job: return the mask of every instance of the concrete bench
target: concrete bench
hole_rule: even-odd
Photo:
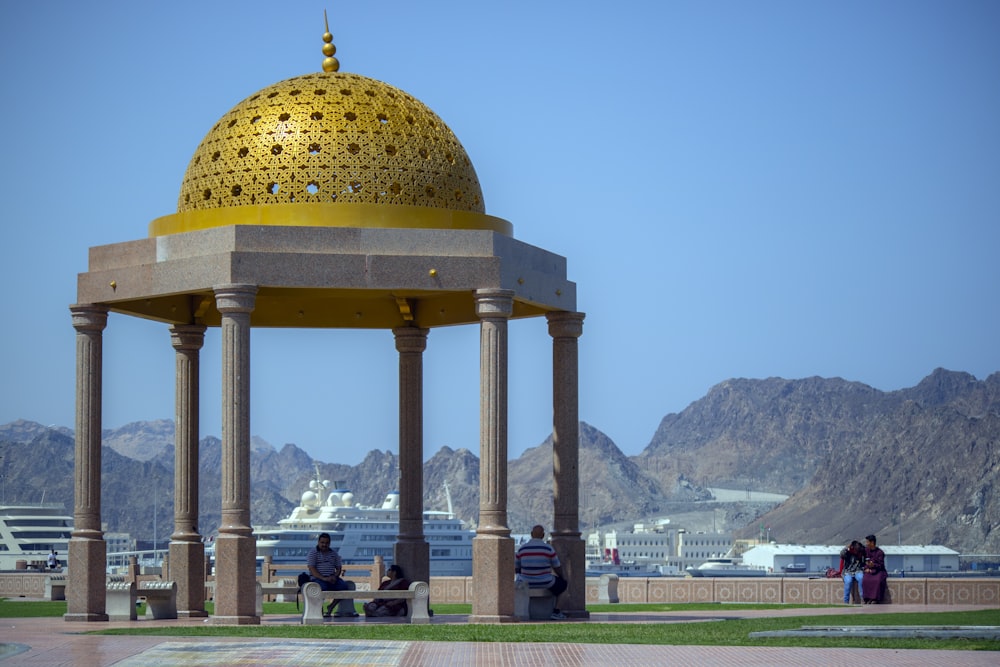
[[[275,602],[294,602],[299,591],[297,579],[293,578],[284,578],[267,583],[262,583],[263,594],[273,596]]]
[[[600,576],[598,584],[598,603],[619,603],[618,588],[618,575],[606,573]]]
[[[136,604],[137,598],[136,586],[135,582],[118,578],[106,581],[106,611],[110,621],[133,621],[137,620]]]
[[[324,602],[328,600],[339,600],[346,601],[353,607],[354,598],[371,599],[405,599],[407,603],[407,611],[406,622],[416,624],[430,623],[430,617],[428,608],[429,586],[426,582],[413,582],[407,590],[367,590],[323,591],[316,582],[307,582],[302,588],[304,604],[301,624],[322,624],[324,620],[322,615]]]
[[[294,598],[298,591],[298,585],[296,580],[290,579],[284,579],[278,582],[263,583],[259,582],[256,583],[256,613],[259,617],[263,615],[263,601],[265,595],[271,595],[278,596],[278,601],[288,601],[287,596]]]
[[[555,609],[556,597],[546,588],[531,588],[525,581],[516,581],[514,591],[514,616],[519,620],[525,621],[530,620],[549,620]]]
[[[66,575],[49,575],[45,581],[45,598],[49,600],[65,600],[66,579]]]
[[[372,565],[353,563],[344,565],[341,578],[347,581],[354,581],[359,590],[372,590],[377,589],[384,579],[385,573],[384,559],[380,556],[376,556]],[[262,575],[261,579],[267,579],[272,581],[291,576],[297,579],[298,573],[303,572],[302,565],[288,564],[279,565],[269,564],[266,557],[264,567],[269,574],[266,578]]]
[[[292,579],[283,579],[276,582],[263,583],[259,581],[255,582],[256,594],[255,612],[259,616],[263,616],[263,607],[264,597],[269,595],[276,596],[276,601],[283,602],[293,601],[298,593],[298,585],[296,580]],[[208,592],[209,599],[214,599],[216,585],[216,581],[205,581],[205,587]]]
[[[145,581],[140,583],[137,595],[145,598],[147,616],[151,615],[153,619],[177,619],[176,592],[177,587],[174,581]]]

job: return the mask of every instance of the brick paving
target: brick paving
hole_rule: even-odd
[[[546,666],[695,664],[700,667],[813,666],[872,664],[891,666],[997,667],[1000,663],[1000,652],[836,648],[832,649],[611,644],[432,642],[334,639],[322,640],[225,638],[221,637],[188,638],[144,636],[98,636],[82,634],[94,630],[115,627],[181,626],[204,624],[204,619],[102,623],[69,623],[60,618],[0,619],[0,663],[20,666],[129,667],[155,665],[164,667],[233,665],[322,667],[340,665],[391,667],[447,665],[506,666]],[[623,622],[658,623],[694,622],[714,619],[789,616],[820,616],[845,613],[844,607],[814,609],[738,610],[637,614],[593,614],[587,623]],[[873,615],[888,612],[982,609],[978,607],[892,605],[881,607],[854,608],[858,614]],[[264,625],[298,624],[298,616],[266,615]],[[441,615],[433,618],[433,624],[465,623],[466,617]],[[364,619],[344,619],[335,623],[365,623]]]

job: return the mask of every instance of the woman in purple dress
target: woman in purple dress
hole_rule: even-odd
[[[396,598],[386,598],[384,599],[376,599],[365,604],[364,608],[366,617],[406,616],[408,612],[406,599]],[[402,567],[393,563],[386,572],[388,578],[379,586],[379,590],[405,590],[409,588],[411,582],[405,578]]]
[[[878,604],[882,602],[885,596],[887,573],[885,567],[885,553],[877,546],[876,535],[867,535],[866,540],[864,576],[862,582],[862,595],[865,604]]]

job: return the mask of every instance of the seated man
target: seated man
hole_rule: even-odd
[[[408,611],[406,599],[388,599],[378,598],[365,604],[364,608],[366,617],[406,616]],[[402,567],[393,563],[386,572],[387,578],[379,585],[379,590],[407,590],[411,582],[405,578]]]
[[[556,599],[556,606],[551,616],[553,620],[566,618],[559,609],[558,598],[567,588],[568,584],[564,578],[560,561],[553,547],[543,540],[545,533],[543,526],[535,525],[531,531],[531,539],[522,545],[515,554],[515,570],[522,581],[527,583],[530,588],[544,588],[549,590]]]
[[[341,576],[343,568],[341,559],[338,553],[330,548],[331,536],[324,532],[317,537],[317,546],[311,550],[307,556],[307,564],[311,580],[320,585],[321,589],[325,591],[354,590],[354,583],[343,580]],[[349,604],[342,606],[343,611],[337,613],[337,617],[357,617],[352,600],[347,600]],[[329,618],[333,613],[333,609],[343,600],[333,600],[323,614],[324,618]]]

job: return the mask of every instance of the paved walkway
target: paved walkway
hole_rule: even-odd
[[[0,665],[24,666],[133,667],[155,665],[161,667],[240,666],[296,666],[323,667],[341,665],[391,667],[449,665],[503,666],[644,665],[695,664],[701,667],[724,666],[752,667],[756,666],[791,667],[872,664],[888,666],[996,667],[1000,662],[1000,652],[866,649],[842,648],[837,649],[540,643],[534,644],[360,640],[320,640],[224,638],[216,637],[194,638],[130,636],[97,636],[80,634],[102,628],[203,625],[203,619],[182,619],[171,621],[140,620],[132,623],[69,623],[60,618],[0,619]],[[768,616],[821,616],[845,613],[845,607],[816,609],[739,610],[638,614],[593,614],[588,622],[671,623]],[[872,615],[888,612],[970,610],[982,607],[889,606],[853,608],[858,614]],[[266,615],[264,625],[298,624],[298,616]],[[432,624],[465,623],[466,616],[435,615]],[[364,623],[364,619],[340,619],[334,623]]]

